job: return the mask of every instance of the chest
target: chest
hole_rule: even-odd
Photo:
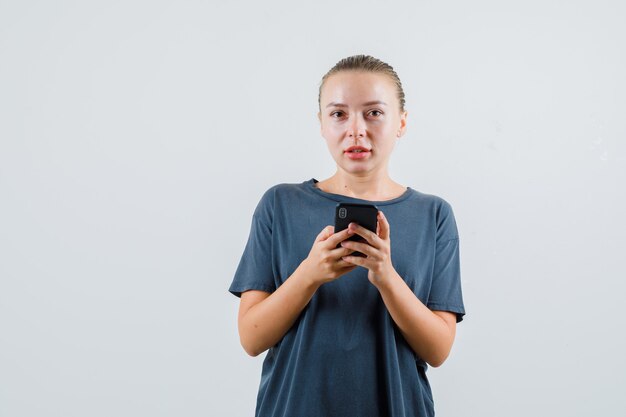
[[[390,226],[390,235],[391,257],[394,268],[418,297],[424,302],[428,299],[432,278],[435,250],[435,237],[434,222],[418,212],[414,214],[396,211],[390,208],[383,208]],[[324,209],[296,208],[282,213],[283,218],[275,219],[272,240],[272,262],[278,286],[286,280],[309,254],[316,237],[325,227],[334,223],[334,207],[330,206]],[[343,292],[355,290],[353,294],[358,302],[358,291],[364,292],[363,286],[372,285],[367,281],[359,286],[336,286],[337,291]],[[366,270],[360,267],[355,270],[367,274]]]

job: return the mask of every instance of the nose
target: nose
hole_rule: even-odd
[[[363,137],[365,136],[366,126],[364,119],[361,115],[357,113],[352,119],[348,126],[348,135],[350,138]]]

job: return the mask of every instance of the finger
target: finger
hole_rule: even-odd
[[[336,265],[340,268],[345,272],[347,272],[359,266],[341,259],[340,258]]]
[[[350,236],[354,234],[354,232],[348,228],[347,228],[335,233],[327,239],[329,244],[336,247],[340,242],[346,239]]]
[[[353,264],[357,266],[365,266],[366,258],[358,256],[346,255],[348,256],[343,256],[342,259],[347,262]]]
[[[326,240],[333,234],[334,230],[334,226],[329,225],[324,228],[317,236],[314,242],[318,242]]]
[[[379,211],[378,214],[380,230],[379,236],[382,240],[386,240],[389,239],[390,235],[390,227],[388,222],[387,219],[382,211]]]
[[[379,239],[378,235],[362,226],[361,226],[356,223],[350,223],[348,229],[353,229],[354,233],[359,235],[365,239],[369,244],[373,246],[377,246],[377,240]]]
[[[354,251],[360,252],[368,256],[373,255],[376,249],[370,245],[366,243],[357,242],[351,241],[345,241],[340,243],[345,249],[350,249],[350,253]]]
[[[341,247],[331,250],[330,253],[331,258],[334,259],[334,265],[340,268],[344,268],[354,266],[354,264],[347,262],[342,259],[343,256],[350,255],[355,250]]]
[[[349,255],[355,251],[355,249],[342,246],[342,242],[339,242],[339,247],[330,251],[330,254],[332,258],[338,260],[336,261],[341,262],[342,255],[343,256]]]

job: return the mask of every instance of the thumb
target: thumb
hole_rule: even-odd
[[[334,233],[334,226],[326,226],[318,235],[315,240],[317,242],[324,241]]]

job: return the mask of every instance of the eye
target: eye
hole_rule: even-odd
[[[382,115],[382,112],[378,110],[373,110],[369,113],[376,117],[379,117],[377,116]],[[378,114],[373,114],[376,113]]]
[[[335,115],[339,115],[340,116],[342,112],[340,111],[334,111],[336,112],[332,112],[330,115],[331,118],[335,118]]]

